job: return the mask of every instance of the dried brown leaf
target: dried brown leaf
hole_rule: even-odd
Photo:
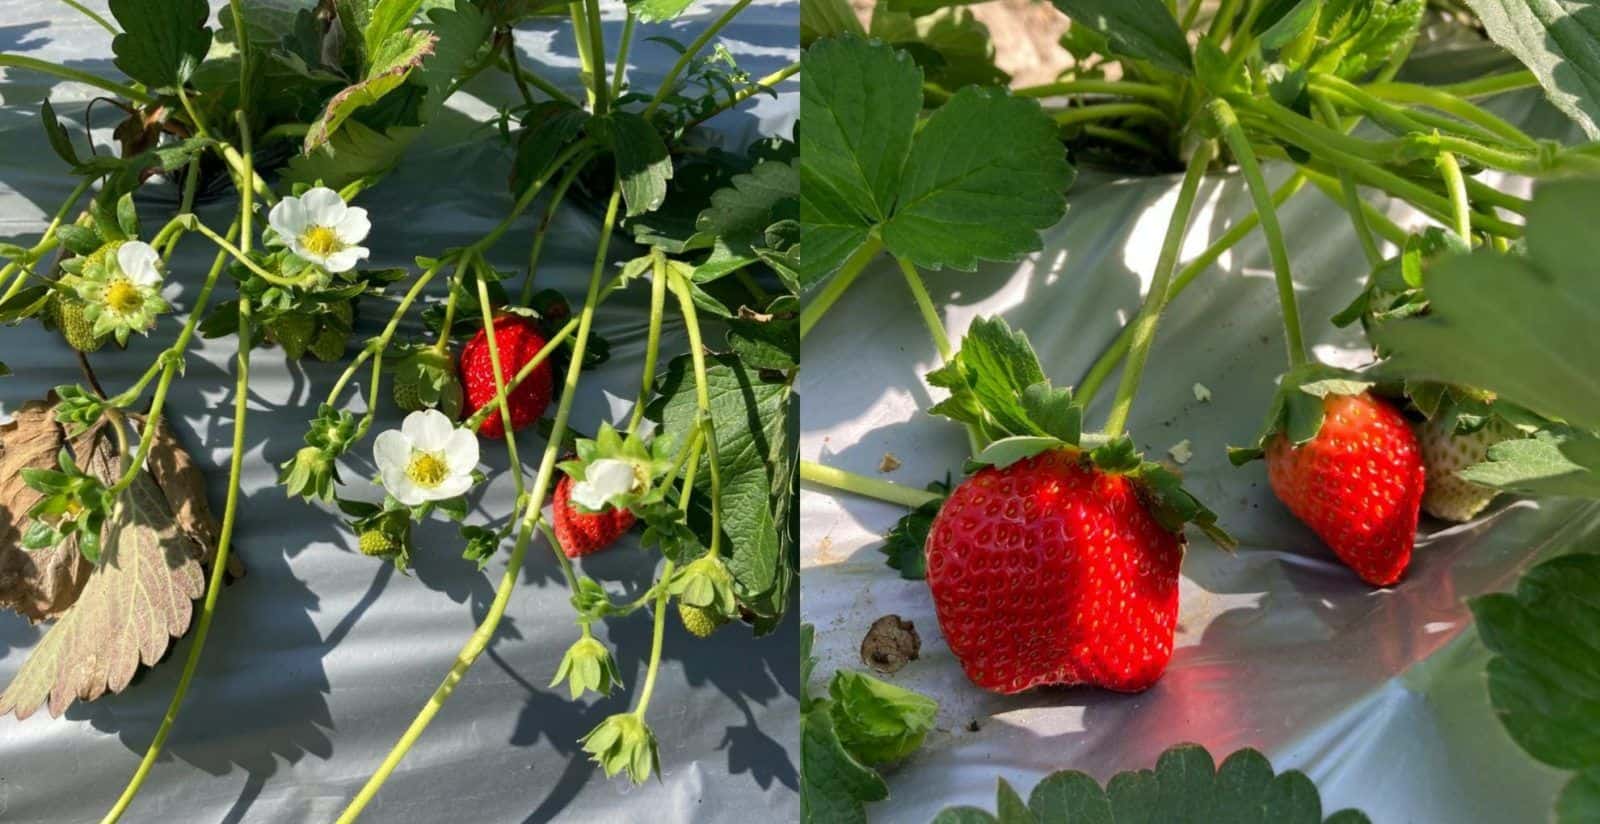
[[[54,548],[31,552],[23,549],[20,541],[28,525],[27,511],[41,496],[23,482],[19,470],[31,467],[54,468],[58,451],[65,442],[65,434],[54,419],[51,403],[32,400],[16,412],[13,422],[0,426],[0,606],[17,612],[35,623],[58,616],[76,600],[87,578],[91,565],[79,555],[75,536]]]

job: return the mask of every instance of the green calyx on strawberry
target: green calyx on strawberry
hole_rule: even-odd
[[[394,371],[393,396],[396,404],[402,411],[409,412],[427,408],[438,409],[453,420],[459,418],[463,401],[463,389],[456,373],[455,362],[450,353],[429,345],[421,344],[401,349]]]
[[[1374,586],[1390,586],[1399,580],[1410,562],[1426,473],[1417,441],[1406,419],[1395,406],[1371,393],[1373,382],[1347,371],[1311,362],[1285,373],[1255,447],[1229,449],[1229,457],[1236,466],[1265,456],[1270,484],[1278,499],[1364,581]]]
[[[594,692],[601,695],[609,695],[621,680],[616,664],[609,650],[599,641],[592,636],[586,628],[582,636],[566,652],[549,686],[553,688],[565,682],[568,686],[571,699],[576,701],[586,692]]]
[[[1453,232],[1437,227],[1430,227],[1420,232],[1409,236],[1400,254],[1379,264],[1369,276],[1367,285],[1348,306],[1333,317],[1332,321],[1336,326],[1344,327],[1358,320],[1369,330],[1383,322],[1427,313],[1429,303],[1423,288],[1423,274],[1432,262],[1445,255],[1464,254],[1470,251],[1465,241]]]
[[[734,578],[719,556],[708,553],[686,565],[676,573],[668,587],[668,592],[678,599],[679,616],[686,629],[699,637],[704,637],[737,615],[737,605],[733,590]]]
[[[1080,434],[1081,411],[1068,390],[1052,388],[1026,338],[999,319],[978,319],[949,363],[929,375],[930,382],[953,393],[931,411],[976,426],[991,443],[967,466],[970,474],[945,500],[927,533],[926,575],[945,639],[972,681],[983,689],[1010,694],[1045,685],[1087,684],[1130,693],[1146,689],[1162,675],[1172,653],[1177,618],[1179,569],[1184,549],[1183,526],[1192,523],[1225,548],[1233,543],[1217,526],[1214,514],[1183,489],[1176,473],[1139,455],[1130,439]]]
[[[389,561],[404,573],[410,568],[411,546],[411,524],[410,513],[403,509],[386,509],[367,502],[339,499],[338,504],[341,510],[353,517],[349,524],[358,537],[358,550],[364,555]]]
[[[326,403],[319,407],[317,417],[312,420],[304,437],[305,446],[300,449],[293,458],[281,465],[279,483],[285,486],[287,494],[309,500],[331,500],[339,478],[335,460],[347,451],[357,438],[358,420],[351,412],[337,410]]]

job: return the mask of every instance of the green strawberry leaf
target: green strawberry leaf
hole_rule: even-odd
[[[835,730],[843,747],[864,764],[875,765],[900,761],[920,747],[927,732],[933,727],[939,703],[923,695],[858,672],[840,670],[834,673],[829,685],[832,701],[829,708]]]
[[[784,296],[775,301],[767,313],[757,313],[742,307],[737,315],[727,319],[729,347],[745,364],[759,370],[789,371],[799,366],[800,341],[794,296]]]
[[[368,20],[362,34],[365,49],[367,54],[377,54],[383,50],[385,42],[408,27],[422,6],[422,0],[374,0],[371,4]]]
[[[1312,361],[1294,368],[1282,376],[1263,425],[1254,444],[1248,447],[1228,447],[1229,460],[1237,466],[1262,458],[1268,443],[1281,432],[1295,445],[1303,444],[1316,437],[1323,423],[1323,399],[1331,394],[1358,395],[1375,385],[1374,381],[1365,379],[1355,373]]]
[[[1391,353],[1383,372],[1411,379],[1425,379],[1484,389],[1538,414],[1588,430],[1600,429],[1600,373],[1576,353],[1600,351],[1600,281],[1593,277],[1591,262],[1600,258],[1600,238],[1588,224],[1588,216],[1600,208],[1600,191],[1588,180],[1560,180],[1540,184],[1527,217],[1527,256],[1507,255],[1486,251],[1440,259],[1423,273],[1431,310],[1427,316],[1382,323],[1370,332],[1375,341]],[[1493,330],[1493,346],[1485,346],[1485,330]]]
[[[696,219],[696,232],[705,238],[711,249],[710,259],[696,268],[695,281],[702,284],[721,277],[760,260],[760,251],[769,248],[768,229],[780,221],[797,219],[799,215],[800,181],[797,162],[766,161],[757,165],[749,173],[734,176],[727,186],[712,192],[709,205]]]
[[[1055,6],[1070,18],[1075,26],[1085,26],[1105,36],[1112,52],[1121,56],[1150,62],[1160,68],[1184,74],[1191,74],[1193,61],[1186,35],[1167,4],[1159,0],[1053,0]]]
[[[426,57],[432,54],[437,39],[432,33],[408,29],[389,36],[370,53],[371,64],[362,80],[341,90],[329,100],[324,110],[311,125],[304,142],[304,151],[308,154],[325,145],[345,121],[359,109],[372,105],[401,86]]]
[[[923,580],[926,576],[926,556],[925,549],[928,533],[950,490],[948,477],[945,482],[934,482],[925,487],[928,491],[938,493],[941,497],[920,506],[900,518],[887,535],[880,551],[886,555],[885,563],[890,567],[897,570],[904,580]]]
[[[879,774],[853,756],[840,741],[826,700],[818,700],[801,716],[801,807],[800,820],[802,824],[867,824],[865,804],[888,798],[888,786]]]
[[[878,236],[890,252],[921,267],[972,270],[979,260],[1013,260],[1040,247],[1038,231],[1058,221],[1065,210],[1064,192],[1074,177],[1050,120],[1033,100],[1011,98],[1001,90],[970,87],[958,92],[917,130],[924,75],[909,55],[884,44],[851,36],[818,41],[803,57],[802,104],[806,125],[801,135],[801,223],[805,253],[799,281],[802,289],[814,289]]]
[[[974,319],[951,361],[927,374],[929,384],[950,390],[951,396],[930,409],[930,413],[945,416],[962,423],[977,425],[990,441],[1013,436],[1037,436],[1077,444],[1082,409],[1073,403],[1070,390],[1052,388],[1025,333],[1012,330],[1002,317]]]
[[[1596,792],[1600,775],[1600,673],[1592,640],[1600,630],[1600,554],[1572,554],[1543,562],[1525,574],[1512,594],[1489,594],[1469,601],[1483,643],[1494,655],[1487,666],[1490,701],[1508,734],[1527,753],[1544,764],[1576,772],[1557,802],[1556,820],[1562,824],[1592,821],[1600,814],[1600,793]]]
[[[1075,445],[1050,436],[1012,436],[995,440],[966,462],[964,469],[969,474],[987,466],[1003,469],[1017,462],[1054,449],[1067,448],[1077,449]]]
[[[864,36],[865,32],[860,21],[846,0],[815,0],[800,4],[800,43],[803,48],[810,48],[814,42],[822,39],[850,35]]]
[[[1205,749],[1195,744],[1180,744],[1161,754],[1154,769],[1119,772],[1103,788],[1093,777],[1078,771],[1060,771],[1047,776],[1034,787],[1024,807],[1014,789],[1002,779],[998,789],[999,818],[975,807],[949,807],[933,819],[934,824],[1072,824],[1091,821],[1100,824],[1131,824],[1138,822],[1198,821],[1215,822],[1271,822],[1275,824],[1322,824],[1323,820],[1318,790],[1302,772],[1292,770],[1275,775],[1269,761],[1256,750],[1244,748],[1233,753],[1218,767]],[[1343,810],[1326,819],[1327,824],[1371,824],[1366,815],[1354,810]]]
[[[1476,13],[1489,37],[1512,54],[1534,73],[1551,102],[1575,121],[1591,139],[1600,138],[1600,51],[1593,46],[1600,33],[1600,23],[1591,12],[1592,1],[1565,4],[1517,0],[1466,0],[1466,4]]]
[[[615,157],[626,207],[626,215],[630,217],[652,212],[661,206],[667,195],[667,183],[673,176],[673,165],[666,145],[654,126],[638,114],[627,111],[613,111],[600,121]]]
[[[421,121],[426,123],[440,110],[457,80],[463,77],[484,51],[493,47],[494,18],[470,0],[455,0],[453,6],[446,3],[427,9],[428,27],[435,36],[434,52],[424,62],[418,74],[428,90],[422,108]],[[433,0],[423,5],[432,5]]]
[[[1600,499],[1600,436],[1566,428],[1554,428],[1533,438],[1519,438],[1500,442],[1489,448],[1486,461],[1458,471],[1457,476],[1470,482],[1511,492],[1540,496],[1563,496]]]
[[[355,120],[348,120],[333,136],[330,141],[311,154],[297,154],[290,159],[285,176],[286,182],[311,184],[318,183],[338,189],[360,178],[380,176],[393,168],[419,131],[415,128],[393,128],[381,133]]]
[[[994,65],[995,50],[988,28],[965,8],[942,8],[923,15],[889,9],[882,3],[873,12],[870,35],[908,52],[922,68],[927,80],[945,89],[959,89],[968,85],[1006,86],[1011,77]]]
[[[206,55],[211,45],[212,31],[207,24],[211,11],[205,0],[110,0],[109,9],[123,31],[113,39],[114,64],[129,77],[151,89],[172,89],[187,82]]]
[[[590,120],[590,115],[582,109],[560,101],[543,101],[534,105],[522,118],[524,126],[518,133],[512,175],[512,192],[519,195],[549,169],[550,165],[563,150],[581,133]]]
[[[627,0],[626,6],[644,23],[656,23],[665,22],[678,18],[695,0]]]

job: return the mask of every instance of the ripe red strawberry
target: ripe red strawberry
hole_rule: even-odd
[[[531,320],[514,315],[503,315],[494,320],[494,331],[503,379],[509,383],[526,363],[545,347],[546,343]],[[459,371],[465,393],[466,412],[469,416],[485,405],[493,403],[496,393],[496,383],[485,330],[480,330],[462,349]],[[544,412],[552,398],[553,380],[550,362],[546,360],[536,367],[520,385],[508,395],[512,431],[518,430],[536,421]],[[497,408],[485,418],[478,431],[481,435],[494,439],[505,438],[505,428]]]
[[[571,503],[571,490],[573,483],[570,477],[563,474],[557,482],[552,506],[554,532],[565,554],[570,558],[577,558],[597,552],[611,545],[632,527],[635,521],[633,513],[626,509],[609,509],[603,512],[591,514],[578,511]]]
[[[1367,393],[1349,395],[1329,394],[1323,400],[1324,422],[1316,437],[1296,448],[1280,433],[1269,442],[1267,452],[1268,477],[1275,495],[1365,581],[1375,586],[1390,586],[1402,576],[1411,558],[1426,472],[1415,436],[1403,416],[1393,407]]]
[[[970,679],[979,687],[1007,695],[1050,684],[1088,684],[1126,692],[1144,691],[1161,676],[1172,654],[1178,604],[1178,576],[1184,545],[1182,537],[1162,527],[1151,515],[1133,478],[1096,470],[1082,453],[1058,448],[1001,468],[985,467],[958,486],[944,504],[930,529],[926,546],[928,579],[943,635]]]

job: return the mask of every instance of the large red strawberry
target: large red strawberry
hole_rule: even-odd
[[[610,546],[633,526],[636,518],[630,510],[610,508],[598,513],[583,513],[571,504],[572,479],[564,473],[557,482],[552,506],[554,532],[565,554],[570,558],[583,557]]]
[[[495,342],[499,357],[503,379],[509,383],[526,363],[543,349],[547,343],[531,320],[515,315],[501,315],[494,320]],[[459,370],[465,394],[467,415],[471,415],[484,406],[494,402],[497,390],[486,330],[480,330],[462,349]],[[553,388],[552,370],[548,359],[537,366],[507,397],[511,416],[511,430],[518,430],[539,419],[551,400]],[[478,430],[481,435],[494,439],[505,438],[505,427],[497,409],[484,419]]]
[[[1323,399],[1323,425],[1312,439],[1295,447],[1282,433],[1267,442],[1267,474],[1275,495],[1365,581],[1375,586],[1389,586],[1401,578],[1411,558],[1426,472],[1415,436],[1404,417],[1392,406],[1364,392],[1360,394],[1327,394]]]
[[[1001,468],[985,467],[958,486],[936,516],[926,542],[927,576],[943,635],[970,679],[981,688],[1008,694],[1050,684],[1089,684],[1129,693],[1147,689],[1161,676],[1172,654],[1178,604],[1178,575],[1184,547],[1183,537],[1163,527],[1149,511],[1141,486],[1133,477],[1098,470],[1083,452],[1056,448]]]

